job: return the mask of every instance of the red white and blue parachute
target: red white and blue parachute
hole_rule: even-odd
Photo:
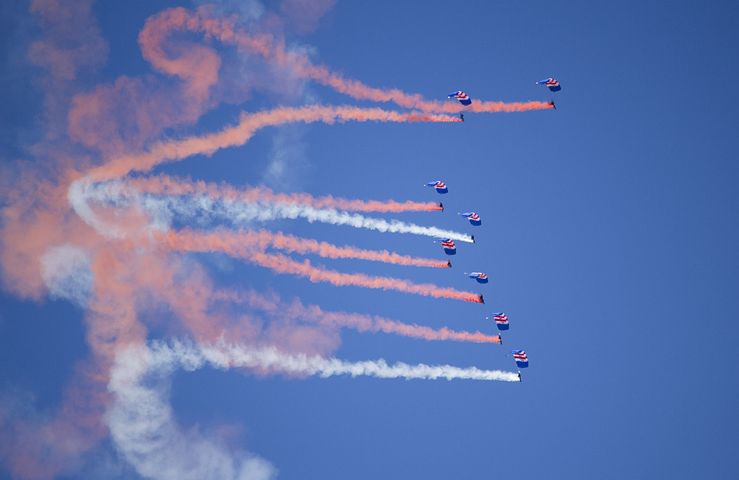
[[[456,253],[456,246],[455,242],[451,239],[446,238],[441,241],[441,245],[447,255],[455,255]]]
[[[480,272],[472,272],[467,274],[468,277],[471,278],[475,279],[478,283],[488,283],[488,276],[486,273]]]
[[[457,99],[461,104],[465,106],[469,106],[472,102],[471,98],[463,91],[458,91],[448,94],[448,97]]]
[[[446,184],[444,182],[440,180],[435,180],[437,181],[431,181],[426,183],[426,186],[435,188],[435,189],[438,193],[443,194],[448,193],[448,188]]]
[[[555,78],[549,77],[549,78],[541,80],[537,82],[537,85],[543,85],[547,86],[548,89],[553,92],[560,91],[561,87],[559,83]]]
[[[493,313],[493,320],[495,321],[496,325],[499,330],[508,330],[510,326],[509,325],[509,320],[507,314],[503,312]]]
[[[466,217],[472,225],[476,226],[480,226],[481,224],[481,219],[480,215],[475,212],[461,212],[463,213],[459,213],[459,215]]]
[[[514,359],[516,363],[519,368],[527,368],[529,363],[527,355],[524,350],[516,350],[512,351]]]

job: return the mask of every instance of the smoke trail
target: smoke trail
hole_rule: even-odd
[[[425,100],[421,95],[407,93],[397,89],[382,89],[368,86],[359,81],[345,78],[322,65],[313,65],[303,52],[287,52],[283,41],[277,40],[271,35],[258,33],[250,34],[236,29],[232,21],[210,17],[206,9],[199,9],[194,13],[181,8],[167,11],[149,19],[140,35],[140,43],[145,56],[154,66],[164,71],[168,69],[165,55],[160,46],[165,37],[173,30],[187,30],[211,36],[226,44],[236,45],[239,49],[258,54],[266,60],[290,69],[299,76],[308,78],[358,100],[370,100],[376,102],[393,103],[401,107],[426,112],[438,112],[453,113],[462,111],[485,112],[517,112],[552,109],[552,105],[546,102],[533,101],[508,103],[475,101],[471,106],[465,107],[456,102],[441,102]]]
[[[104,224],[94,213],[88,203],[92,200],[100,203],[119,207],[136,205],[148,212],[154,223],[162,228],[170,222],[173,216],[202,221],[225,220],[236,226],[248,226],[253,222],[260,222],[281,219],[296,219],[301,218],[312,223],[317,222],[372,230],[385,233],[403,233],[438,238],[450,238],[461,242],[474,243],[473,237],[464,233],[432,227],[427,227],[405,222],[371,217],[325,208],[315,208],[309,205],[260,202],[244,202],[227,199],[214,199],[205,195],[160,197],[140,193],[123,182],[117,181],[90,183],[88,179],[82,179],[72,183],[69,190],[69,200],[76,212],[89,224],[102,233],[106,231],[108,236],[121,236],[120,228]]]
[[[471,106],[464,106],[455,101],[442,102],[425,100],[420,94],[409,94],[398,89],[382,89],[368,86],[359,81],[347,79],[336,73],[330,71],[327,67],[318,65],[309,65],[307,59],[294,53],[284,53],[285,59],[291,56],[292,60],[284,60],[290,62],[295,71],[319,83],[330,87],[339,92],[358,100],[393,103],[401,107],[427,112],[433,112],[456,113],[469,111],[483,113],[512,112],[522,112],[534,110],[545,110],[554,108],[550,103],[539,101],[517,102],[502,102],[474,100]]]
[[[207,366],[223,369],[238,368],[256,369],[263,372],[318,376],[325,378],[333,376],[348,375],[352,377],[369,376],[378,378],[427,379],[431,380],[440,379],[452,380],[460,379],[515,382],[519,381],[517,373],[495,370],[485,370],[474,367],[461,368],[449,365],[436,365],[396,363],[391,365],[382,359],[371,361],[349,362],[334,358],[285,353],[273,347],[254,347],[243,345],[230,345],[224,342],[211,345],[196,345],[176,341],[167,343],[153,342],[150,347],[134,346],[120,354],[113,371],[111,383],[114,392],[116,383],[127,374],[129,382],[132,374],[128,371],[124,372],[126,362],[137,365],[139,379],[143,372],[142,366],[147,366],[149,370],[170,372],[177,368],[181,368],[191,371]]]
[[[403,123],[410,122],[436,122],[451,123],[460,122],[458,118],[440,114],[424,113],[403,113],[375,108],[367,108],[347,106],[332,106],[310,105],[296,108],[283,107],[255,113],[242,113],[239,123],[215,133],[178,140],[163,141],[155,144],[145,152],[121,156],[89,171],[88,175],[97,180],[111,179],[123,176],[133,171],[148,171],[162,163],[180,160],[198,154],[211,155],[220,149],[244,145],[260,128],[298,122],[309,123],[322,122],[328,124],[351,121],[364,122],[370,121]]]
[[[438,238],[449,238],[468,243],[474,243],[472,236],[459,232],[432,227],[427,227],[396,220],[387,220],[379,218],[368,217],[358,214],[339,211],[332,209],[319,209],[308,206],[289,204],[235,204],[228,205],[236,218],[248,218],[255,214],[258,218],[262,216],[291,219],[302,218],[312,223],[317,222],[328,223],[334,225],[344,225],[359,228],[372,230],[385,233],[403,233]],[[252,212],[255,208],[259,212]]]
[[[180,250],[203,252],[208,251],[216,251],[226,253],[231,256],[247,258],[256,250],[261,251],[272,248],[292,253],[305,254],[315,254],[324,258],[341,259],[358,259],[410,266],[441,268],[451,268],[450,262],[406,256],[384,250],[380,251],[361,249],[347,246],[341,247],[325,242],[302,238],[290,235],[262,230],[258,231],[244,231],[234,232],[221,229],[212,233],[200,233],[187,228],[176,232],[169,232],[157,238],[169,248]]]
[[[275,193],[271,189],[262,186],[240,190],[225,184],[206,183],[202,181],[182,180],[164,175],[128,179],[127,183],[137,190],[148,193],[180,196],[185,195],[206,195],[211,198],[233,200],[245,202],[254,202],[261,201],[275,203],[298,204],[311,206],[315,208],[328,208],[348,211],[363,212],[400,212],[423,211],[440,211],[444,209],[439,203],[406,201],[402,202],[391,200],[386,201],[349,199],[328,196],[316,197],[303,193]]]
[[[252,308],[262,311],[271,316],[296,321],[307,321],[331,327],[335,326],[354,329],[360,332],[380,332],[430,341],[452,341],[482,343],[500,343],[500,335],[488,335],[481,332],[456,331],[445,327],[437,330],[429,327],[415,324],[409,324],[377,316],[345,312],[325,311],[316,305],[305,306],[297,298],[290,302],[282,302],[274,295],[266,296],[253,291],[242,292],[228,291],[214,292],[214,298],[223,301],[245,304]]]
[[[391,290],[438,298],[446,298],[476,303],[484,303],[482,296],[474,293],[464,292],[449,288],[444,288],[431,284],[415,284],[405,280],[387,277],[374,277],[359,273],[348,274],[315,267],[307,260],[300,262],[286,256],[278,254],[268,254],[260,252],[254,252],[245,259],[251,262],[279,273],[290,274],[306,278],[315,283],[322,282],[327,282],[337,286],[356,286],[373,289]]]

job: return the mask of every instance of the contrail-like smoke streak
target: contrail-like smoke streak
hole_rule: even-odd
[[[438,238],[450,238],[461,242],[474,243],[474,239],[469,235],[455,231],[423,226],[396,220],[388,220],[325,208],[317,208],[307,205],[287,203],[254,202],[250,203],[225,199],[214,199],[204,195],[188,196],[169,196],[163,197],[139,193],[120,180],[97,183],[90,183],[89,179],[82,179],[72,183],[69,190],[70,203],[81,218],[102,233],[108,231],[107,236],[121,236],[117,227],[103,225],[101,221],[94,213],[88,202],[94,201],[111,206],[137,206],[150,214],[156,223],[164,225],[174,216],[180,216],[189,220],[205,222],[215,220],[227,221],[236,226],[250,226],[253,222],[300,218],[312,223],[317,222],[372,230],[385,233],[403,233]]]
[[[246,202],[256,202],[260,201],[275,203],[308,205],[318,209],[326,208],[357,212],[401,212],[424,211],[439,211],[444,210],[439,203],[407,201],[402,202],[391,200],[386,201],[349,199],[326,196],[316,197],[303,193],[275,193],[270,189],[262,186],[240,190],[226,184],[207,183],[202,181],[183,180],[163,175],[149,177],[129,178],[126,183],[137,190],[145,193],[180,196],[187,195],[204,195],[214,199],[225,199]]]
[[[500,343],[500,337],[496,335],[488,335],[478,331],[473,332],[452,330],[446,327],[435,329],[425,326],[414,324],[409,324],[382,317],[355,313],[335,311],[326,311],[315,305],[303,305],[297,298],[290,302],[282,302],[274,295],[263,295],[253,291],[240,292],[230,291],[216,291],[213,299],[241,304],[245,304],[254,309],[262,311],[271,316],[289,320],[310,322],[331,327],[351,328],[361,332],[380,332],[430,341],[453,341],[479,343]]]
[[[221,229],[211,233],[201,233],[187,228],[176,232],[171,231],[156,238],[169,248],[188,252],[222,252],[234,257],[249,258],[254,251],[264,251],[269,248],[300,254],[314,254],[324,258],[341,259],[358,259],[410,266],[441,268],[451,268],[451,263],[444,261],[406,256],[384,250],[369,250],[346,246],[340,247],[330,243],[262,230],[256,231],[244,230],[235,232]]]
[[[375,108],[367,108],[348,106],[332,106],[311,105],[294,108],[285,107],[254,113],[242,113],[239,123],[215,133],[178,140],[163,141],[155,144],[145,152],[117,157],[102,165],[89,171],[87,175],[96,180],[103,180],[121,177],[133,171],[145,172],[165,162],[177,161],[197,154],[210,155],[221,149],[243,145],[261,128],[299,122],[306,123],[322,122],[328,124],[352,121],[359,122],[392,122],[397,123],[420,122],[434,122],[451,123],[460,122],[458,118],[443,114],[421,113],[403,113]]]
[[[280,254],[270,254],[259,252],[255,252],[245,259],[250,262],[272,270],[278,273],[290,274],[306,278],[315,283],[320,282],[326,282],[336,286],[356,286],[373,289],[391,290],[437,298],[446,298],[476,303],[484,303],[481,295],[438,286],[431,284],[415,284],[405,280],[387,277],[374,277],[363,274],[354,273],[350,274],[314,267],[307,259],[301,262]]]
[[[465,107],[455,102],[426,101],[421,95],[407,93],[397,89],[386,89],[371,87],[356,80],[347,79],[324,66],[311,64],[307,56],[299,52],[287,52],[284,43],[267,34],[250,34],[236,28],[231,20],[214,18],[208,15],[207,9],[199,9],[193,12],[180,8],[169,10],[149,19],[139,39],[145,57],[158,68],[164,71],[168,70],[165,53],[161,48],[162,41],[174,30],[187,30],[211,36],[226,44],[236,45],[239,49],[258,54],[268,61],[290,69],[299,76],[308,78],[358,100],[393,103],[401,107],[427,112],[437,112],[454,113],[462,111],[485,112],[517,112],[552,109],[552,105],[547,102],[534,101],[513,103],[476,101],[469,107]]]
[[[347,375],[352,377],[367,376],[379,378],[426,379],[432,380],[439,379],[453,380],[458,379],[516,382],[520,381],[517,373],[497,370],[485,370],[474,367],[463,368],[449,365],[436,365],[396,363],[390,365],[384,360],[349,362],[334,358],[285,353],[273,347],[254,347],[242,345],[230,345],[224,342],[211,345],[200,345],[173,341],[168,343],[155,342],[149,347],[135,346],[122,353],[113,370],[111,385],[115,386],[115,382],[128,372],[122,373],[123,365],[129,363],[165,372],[180,368],[190,371],[207,366],[224,369],[237,368],[253,369],[261,372],[280,373],[291,375],[307,375],[325,377]]]

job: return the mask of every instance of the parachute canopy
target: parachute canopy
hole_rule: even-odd
[[[456,246],[455,242],[451,239],[445,239],[441,241],[441,245],[447,255],[455,255],[456,253]]]
[[[488,283],[488,276],[486,273],[480,272],[472,272],[467,274],[468,277],[471,278],[475,279],[478,283]]]
[[[472,102],[471,98],[463,91],[458,91],[451,93],[447,96],[450,98],[454,98],[458,100],[461,104],[465,106],[469,106]]]
[[[435,180],[437,181],[431,181],[426,183],[426,186],[435,188],[435,189],[438,193],[443,194],[448,193],[448,188],[446,184],[444,182],[440,180]]]
[[[519,368],[528,368],[528,358],[526,352],[523,350],[515,350],[512,351],[514,359],[516,363]]]
[[[459,213],[459,215],[466,217],[472,225],[477,226],[481,225],[481,219],[480,215],[475,212],[461,212],[463,213]]]
[[[547,86],[548,89],[553,92],[560,91],[561,87],[559,83],[555,78],[549,77],[549,78],[542,80],[538,81],[537,84],[539,85],[543,85]]]
[[[499,312],[492,315],[498,329],[502,331],[509,329],[509,323],[507,314],[503,312]]]

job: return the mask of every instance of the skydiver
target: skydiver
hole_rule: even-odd
[[[450,268],[452,267],[451,261],[448,261],[447,263],[447,267]]]
[[[462,122],[464,122],[465,121],[464,116],[464,114],[462,113],[460,113],[459,117]]]
[[[499,342],[498,343],[502,345],[503,344],[502,335],[499,334],[498,337]]]
[[[519,382],[523,381],[522,380],[521,373],[519,370],[517,374],[518,376]]]
[[[484,299],[482,294],[479,294],[479,299],[480,303],[485,304]]]
[[[475,243],[475,240],[474,235],[471,235],[472,243]]]
[[[444,211],[444,207],[442,202],[439,202],[439,207],[440,207],[442,211]]]
[[[556,109],[556,106],[553,100],[549,102],[549,105],[551,105],[553,109]]]

